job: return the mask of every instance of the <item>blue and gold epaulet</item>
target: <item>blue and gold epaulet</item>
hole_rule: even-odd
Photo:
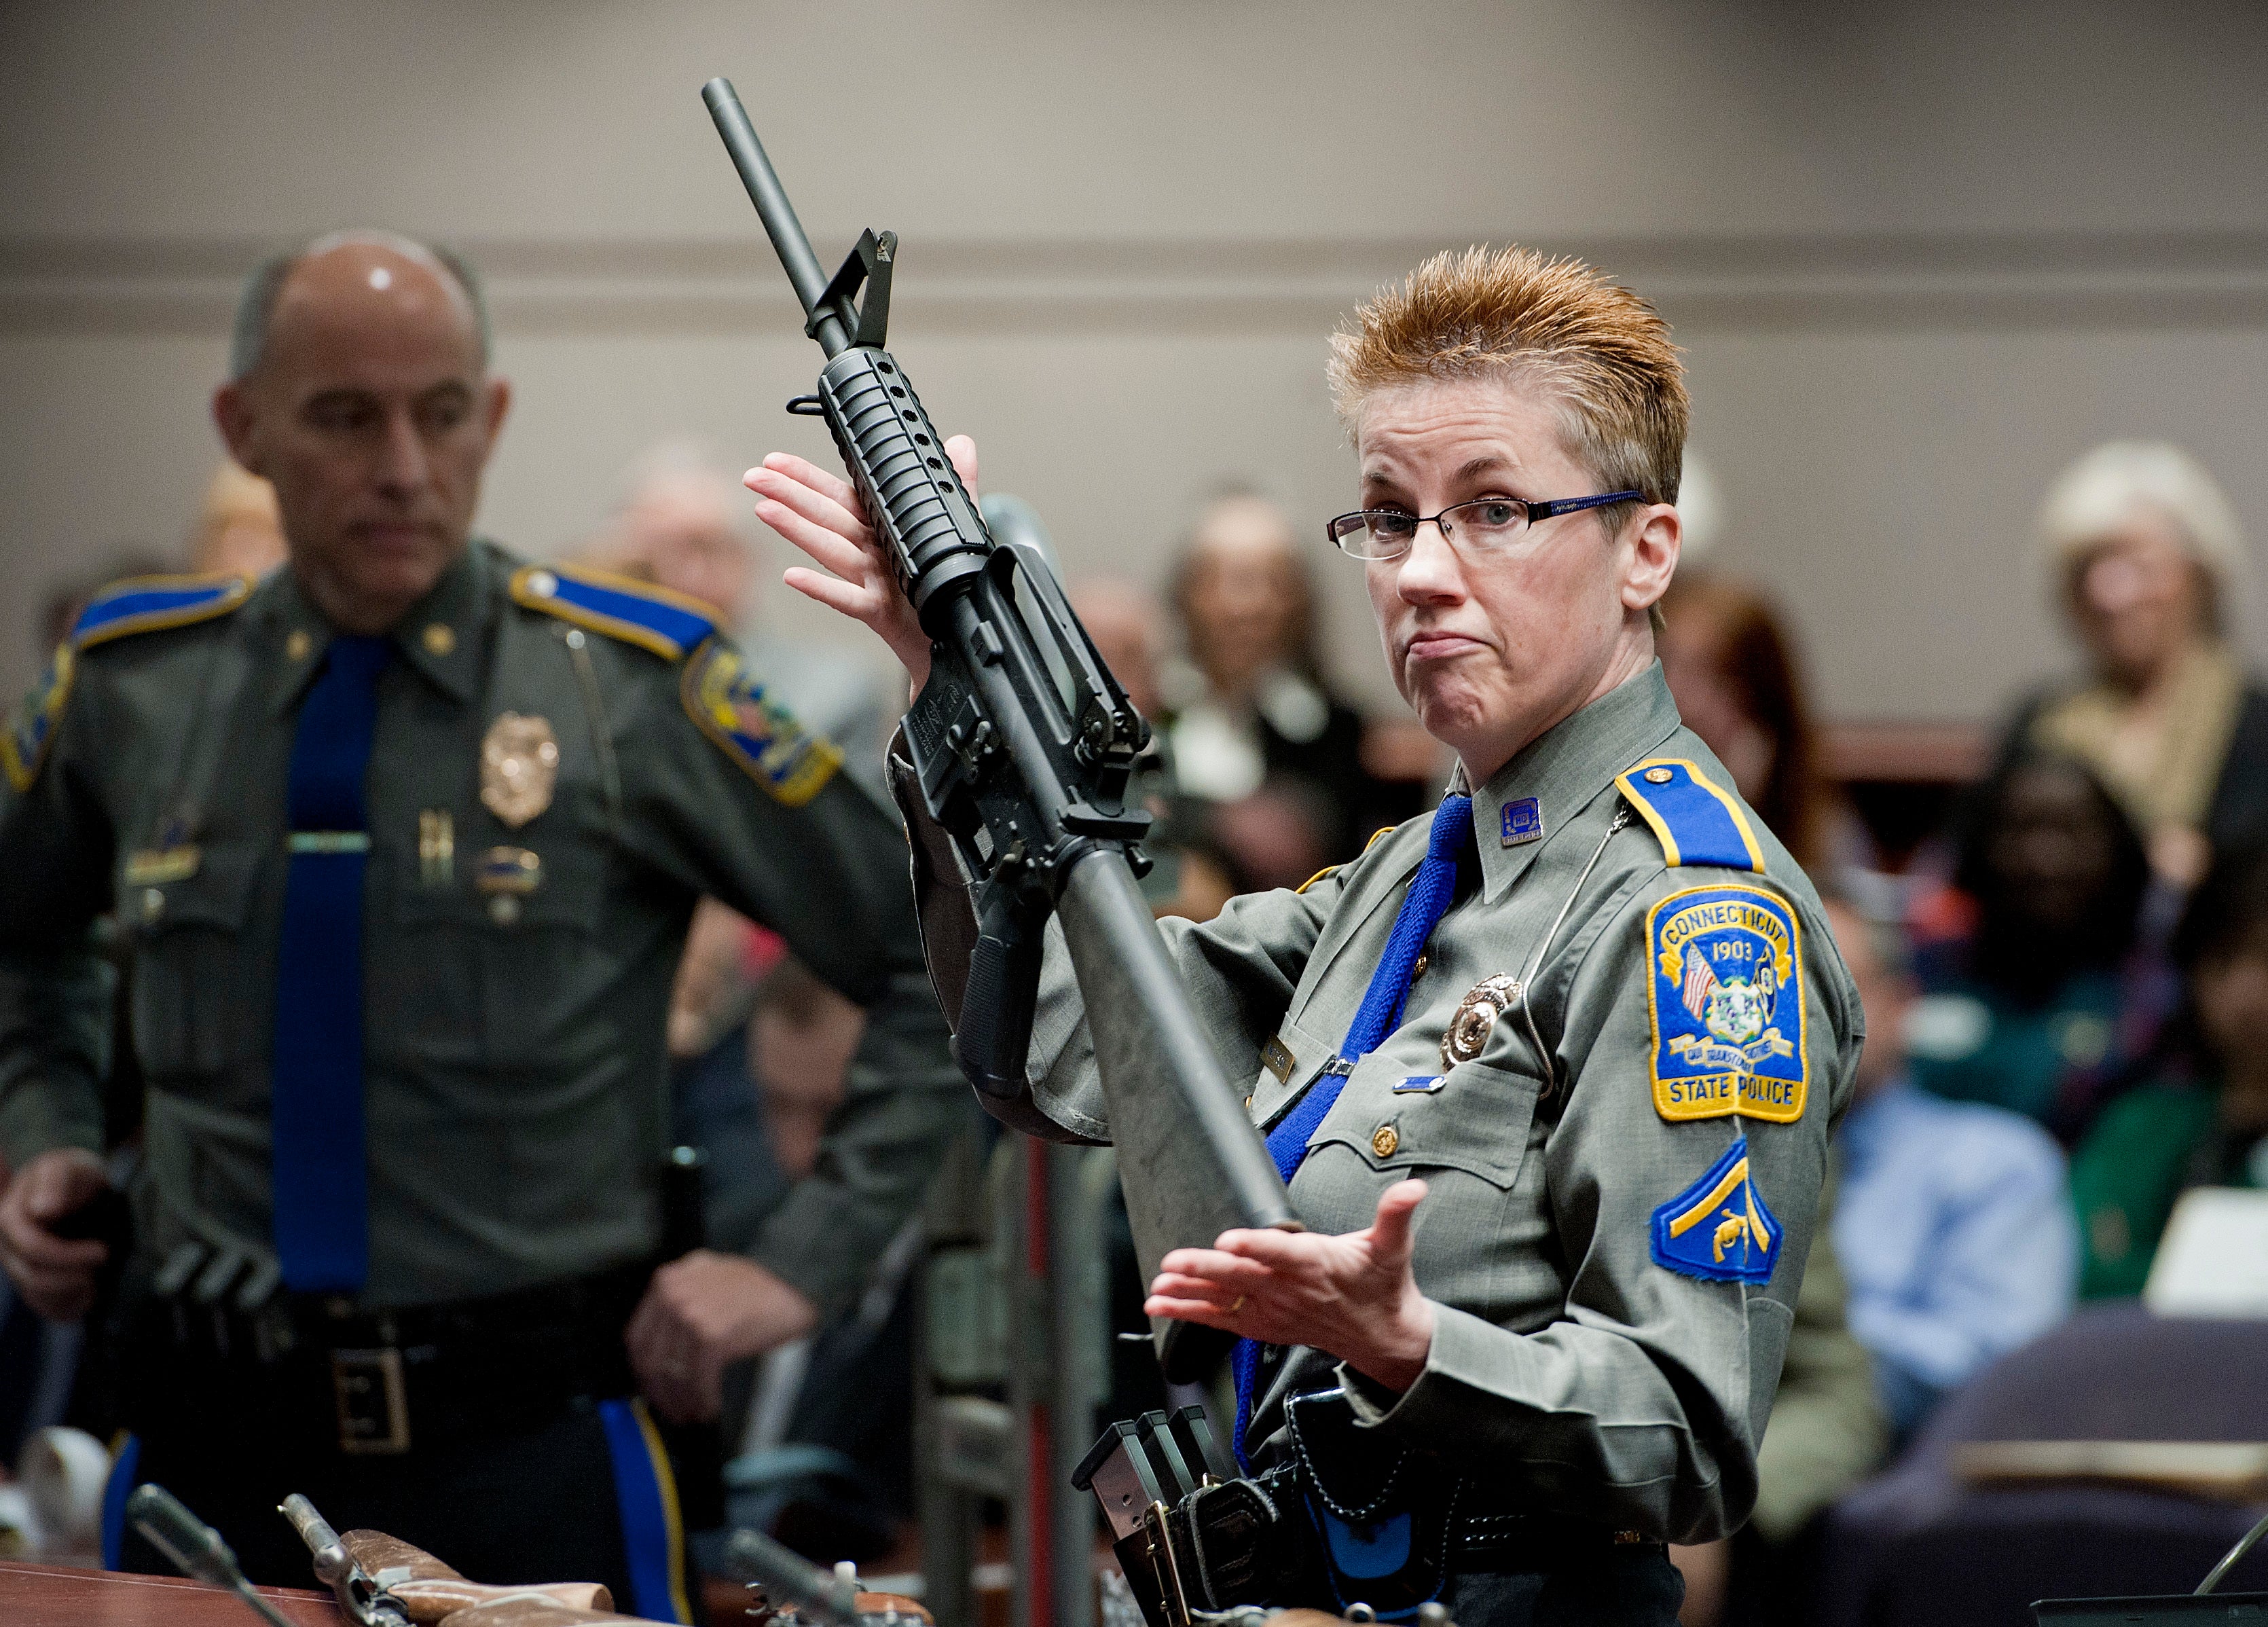
[[[516,571],[510,580],[511,597],[523,607],[549,614],[569,622],[644,648],[674,662],[696,649],[718,631],[717,610],[697,599],[635,579],[584,567],[531,564]]]
[[[66,641],[73,650],[81,652],[131,635],[192,624],[234,612],[247,600],[255,584],[253,578],[240,575],[181,575],[131,578],[111,585],[95,593],[71,627]]]
[[[1711,780],[1690,760],[1662,758],[1640,762],[1617,777],[1616,784],[1660,839],[1668,866],[1712,866],[1762,873],[1765,863],[1749,814],[1737,798]]]

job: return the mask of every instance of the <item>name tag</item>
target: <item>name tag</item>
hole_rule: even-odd
[[[1436,1074],[1425,1076],[1406,1076],[1392,1086],[1393,1093],[1436,1093],[1442,1088],[1446,1081],[1446,1075]]]

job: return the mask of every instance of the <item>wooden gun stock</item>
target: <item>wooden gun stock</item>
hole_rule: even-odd
[[[361,1529],[344,1532],[338,1540],[356,1564],[371,1578],[387,1577],[385,1591],[418,1627],[428,1627],[455,1618],[454,1627],[563,1627],[566,1623],[628,1620],[612,1614],[611,1592],[600,1583],[571,1582],[512,1587],[472,1582],[436,1557],[397,1538],[373,1530]]]

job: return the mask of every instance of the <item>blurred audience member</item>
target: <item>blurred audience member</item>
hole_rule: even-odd
[[[189,548],[189,571],[197,574],[237,574],[260,578],[284,562],[287,551],[275,490],[267,480],[246,471],[232,460],[224,460],[210,481]]]
[[[2154,869],[2176,887],[2191,887],[2205,871],[2213,847],[2229,844],[2268,820],[2268,690],[2248,680],[2225,634],[2246,556],[2236,514],[2212,475],[2191,455],[2168,444],[2130,442],[2102,445],[2066,469],[2048,494],[2039,519],[2059,605],[2088,660],[2085,674],[2034,696],[2023,708],[2006,743],[2007,754],[2031,744],[2073,755],[2094,769],[2144,835]]]
[[[2066,1197],[2064,1157],[2053,1140],[2027,1118],[1997,1107],[1940,1101],[1913,1087],[1901,1042],[1913,998],[1913,981],[1896,928],[1863,918],[1847,902],[1830,898],[1828,916],[1859,993],[1867,1027],[1853,1102],[1837,1136],[1845,1180],[1832,1228],[1851,1285],[1851,1328],[1873,1355],[1881,1399],[1899,1435],[1910,1435],[1939,1398],[1995,1358],[2060,1322],[2072,1304],[2079,1247]]]
[[[1314,587],[1286,517],[1273,504],[1253,495],[1233,495],[1215,501],[1200,518],[1176,573],[1174,596],[1196,679],[1167,726],[1175,771],[1183,793],[1219,803],[1238,803],[1270,782],[1300,781],[1319,794],[1315,844],[1330,858],[1350,858],[1370,832],[1415,813],[1419,787],[1381,779],[1365,764],[1366,729],[1359,713],[1329,694],[1317,647]],[[1389,740],[1379,747],[1381,759],[1398,756]]]
[[[1858,860],[1864,850],[1864,836],[1822,775],[1820,748],[1792,639],[1778,612],[1762,592],[1717,572],[1693,575],[1680,571],[1660,607],[1666,629],[1657,641],[1659,656],[1682,718],[1722,761],[1739,791],[1800,864],[1814,871]]]
[[[1939,1097],[2006,1107],[2042,1123],[2067,1145],[2083,1130],[2111,1086],[2149,1051],[2177,993],[2170,974],[2139,928],[2151,872],[2140,838],[2099,778],[2078,761],[2030,748],[2012,758],[1972,794],[1959,826],[1952,889],[1917,903],[1916,923],[1922,998],[1905,1034],[1916,1082]]]
[[[591,554],[593,563],[645,579],[721,611],[755,673],[801,723],[832,740],[843,751],[846,770],[882,796],[881,765],[887,725],[882,703],[883,682],[875,666],[858,655],[836,646],[806,644],[781,639],[762,622],[762,582],[755,521],[739,480],[690,443],[664,443],[633,463],[625,499]]]
[[[790,644],[768,634],[759,618],[762,598],[757,545],[745,494],[736,479],[690,443],[663,443],[633,463],[625,497],[593,553],[594,561],[712,607],[735,629],[752,667],[799,721],[834,741],[844,755],[844,768],[879,794],[885,721],[876,670],[854,654]],[[696,911],[674,989],[669,1026],[671,1053],[681,1064],[698,1061],[747,1025],[747,1034],[733,1042],[769,1096],[767,1124],[780,1166],[798,1175],[807,1160],[780,1143],[807,1138],[813,1112],[822,1121],[840,1097],[843,1068],[864,1029],[859,1009],[785,961],[779,939],[713,900],[703,900]]]
[[[2072,1183],[2085,1248],[2080,1291],[2088,1298],[2139,1293],[2176,1198],[2194,1185],[2268,1189],[2268,841],[2256,838],[2220,855],[2195,893],[2172,942],[2173,957],[2187,982],[2187,1005],[2169,1032],[2164,1056],[2153,1083],[2114,1100],[2073,1155]]]

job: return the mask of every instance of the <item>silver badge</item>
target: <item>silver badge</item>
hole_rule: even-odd
[[[1440,1054],[1444,1071],[1479,1056],[1496,1020],[1520,995],[1519,981],[1509,975],[1499,974],[1483,979],[1464,996],[1441,1038]]]

